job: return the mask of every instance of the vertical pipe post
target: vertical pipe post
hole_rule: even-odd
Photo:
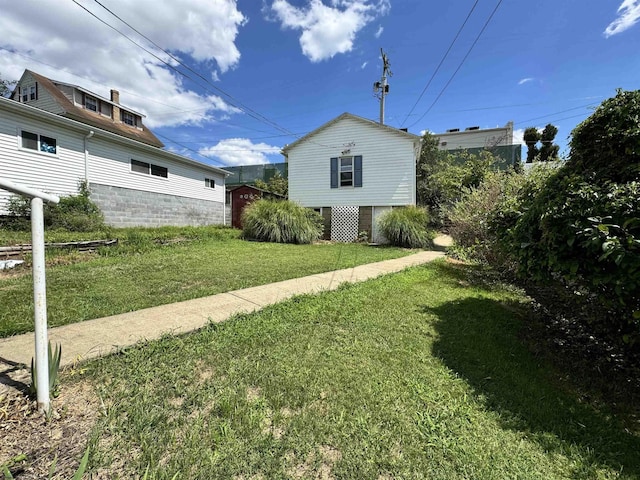
[[[35,333],[35,361],[37,388],[37,403],[39,411],[48,413],[50,408],[48,347],[45,264],[43,200],[35,196],[31,201],[32,252],[33,272],[34,307]]]

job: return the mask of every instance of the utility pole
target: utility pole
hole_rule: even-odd
[[[389,86],[387,83],[387,76],[392,76],[392,72],[390,70],[390,64],[386,55],[381,47],[381,53],[383,64],[383,68],[381,80],[378,82],[374,82],[374,96],[379,99],[380,103],[380,117],[379,122],[382,126],[384,122],[385,97],[389,92]]]

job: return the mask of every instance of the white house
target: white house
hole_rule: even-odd
[[[513,143],[513,122],[509,121],[504,127],[499,127],[486,129],[482,129],[477,126],[468,127],[463,130],[456,128],[449,129],[445,133],[433,134],[440,140],[439,147],[444,150],[457,150],[482,148],[491,150],[493,148],[498,147],[511,146]]]
[[[344,113],[284,148],[282,152],[288,163],[289,198],[306,207],[313,208],[321,213],[325,222],[325,237],[337,241],[354,241],[360,232],[367,231],[372,241],[382,241],[383,237],[377,230],[376,221],[380,214],[396,206],[414,205],[416,201],[416,164],[420,151],[420,137],[349,113]]]
[[[53,81],[26,70],[10,99],[0,98],[0,177],[44,191],[60,195],[76,194],[79,181],[86,181],[89,186],[92,200],[101,208],[107,223],[116,226],[142,226],[224,224],[225,181],[226,171],[161,149],[162,144],[142,123],[142,115],[119,104],[117,92],[113,90],[111,101],[76,86]],[[0,189],[0,215],[7,214],[7,203],[11,195]]]

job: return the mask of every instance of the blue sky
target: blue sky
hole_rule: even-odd
[[[550,122],[559,127],[557,140],[564,152],[570,131],[603,100],[615,94],[615,88],[637,89],[640,76],[640,0],[539,0],[535,2],[484,0],[176,0],[168,1],[146,0],[23,0],[3,9],[0,25],[0,77],[17,80],[26,67],[56,80],[77,84],[108,98],[110,87],[121,91],[121,103],[147,115],[145,122],[170,149],[203,162],[225,166],[284,161],[279,149],[345,111],[377,121],[380,107],[371,87],[382,75],[381,47],[387,55],[392,73],[384,123],[416,133],[477,126],[488,129],[514,121],[517,133],[530,126],[542,127]],[[452,42],[468,16],[456,42]]]

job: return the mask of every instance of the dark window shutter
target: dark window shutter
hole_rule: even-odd
[[[362,156],[354,156],[354,187],[362,187]]]
[[[35,85],[35,92],[36,98],[35,98],[37,101],[38,97],[38,82],[36,82]]]
[[[331,188],[338,188],[338,159],[339,158],[335,157],[330,159],[330,168],[331,172],[330,177],[330,184]]]

